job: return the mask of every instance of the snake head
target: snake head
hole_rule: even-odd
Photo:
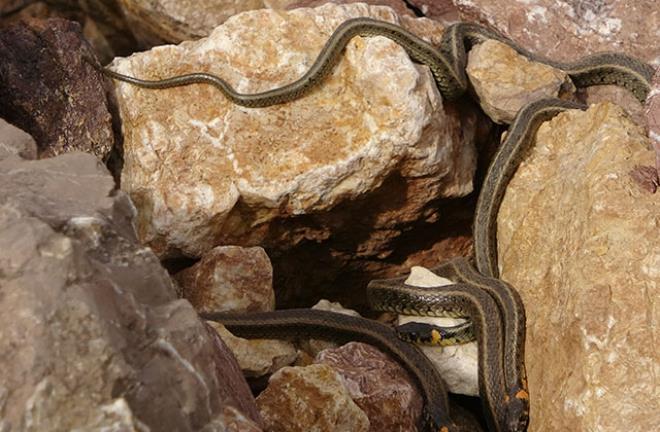
[[[506,430],[513,432],[523,432],[527,430],[529,419],[529,393],[524,389],[520,389],[508,398],[506,410]]]

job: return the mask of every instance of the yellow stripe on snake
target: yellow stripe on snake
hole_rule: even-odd
[[[524,308],[517,291],[497,278],[496,218],[506,187],[529,146],[540,123],[567,109],[585,109],[583,105],[556,99],[544,99],[529,104],[520,110],[489,169],[479,197],[474,224],[475,258],[476,269],[465,259],[451,261],[435,269],[441,274],[454,279],[454,285],[428,290],[408,286],[400,279],[371,282],[367,292],[375,308],[425,315],[454,313],[471,318],[479,345],[479,386],[488,425],[491,430],[501,432],[527,430],[529,407],[524,361],[525,319]],[[384,36],[400,44],[414,61],[428,66],[443,97],[450,100],[458,99],[469,86],[465,72],[467,51],[475,44],[492,39],[508,44],[522,55],[565,71],[577,87],[605,84],[614,84],[628,88],[642,103],[649,92],[653,67],[626,55],[611,53],[596,54],[571,63],[558,63],[532,54],[501,35],[476,24],[459,23],[446,28],[439,49],[397,25],[368,18],[356,18],[342,23],[328,40],[310,69],[299,79],[282,87],[255,94],[239,94],[224,79],[209,73],[194,73],[153,81],[131,77],[91,64],[109,77],[149,89],[162,89],[200,83],[213,85],[234,104],[255,108],[285,103],[304,96],[318,87],[332,71],[348,42],[355,36]],[[396,339],[396,334],[383,325],[347,316],[312,310],[296,310],[244,315],[217,313],[204,317],[226,323],[229,329],[244,337],[281,337],[312,336],[344,341],[354,339],[374,344],[395,357],[414,377],[426,400],[422,427],[426,430],[447,432],[461,430],[449,415],[446,391],[443,381],[430,363],[416,348]]]

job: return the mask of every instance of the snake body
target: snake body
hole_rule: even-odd
[[[567,109],[585,109],[582,105],[556,99],[544,99],[525,106],[518,114],[504,143],[490,166],[478,201],[474,226],[475,269],[465,260],[452,261],[437,268],[437,272],[455,280],[457,284],[428,290],[406,286],[401,279],[371,282],[369,290],[374,306],[405,313],[428,314],[450,312],[467,316],[472,320],[480,349],[479,378],[485,413],[491,428],[497,431],[523,431],[527,426],[529,407],[524,365],[525,314],[520,297],[514,289],[498,279],[496,236],[497,215],[506,187],[533,140],[535,132],[540,124]],[[428,66],[443,97],[451,101],[459,97],[470,87],[465,71],[468,48],[490,38],[507,44],[526,57],[566,71],[577,87],[614,83],[627,88],[642,102],[649,92],[653,68],[631,57],[614,53],[595,54],[571,63],[556,62],[535,55],[502,36],[477,24],[459,23],[446,28],[439,49],[396,24],[365,18],[356,18],[342,23],[331,36],[310,68],[302,77],[282,87],[254,94],[237,93],[224,79],[210,73],[194,73],[157,80],[137,79],[91,63],[108,77],[150,89],[163,89],[199,83],[214,85],[234,104],[255,108],[285,103],[301,97],[318,87],[332,71],[349,41],[356,36],[383,36],[399,43],[414,61]],[[414,376],[426,399],[425,425],[428,429],[445,432],[456,428],[449,418],[444,384],[426,358],[415,349],[396,339],[395,332],[371,321],[319,311],[299,310],[257,314],[211,314],[207,318],[221,321],[237,334],[252,337],[285,337],[300,336],[330,338],[337,341],[358,340],[376,345],[394,357]]]
[[[487,278],[479,274],[466,258],[456,258],[430,270],[453,281],[453,285],[429,288],[417,288],[405,284],[405,278],[400,278],[370,281],[367,292],[370,305],[377,310],[386,310],[400,313],[427,316],[455,316],[469,318],[473,325],[479,348],[479,386],[489,427],[493,431],[526,431],[529,415],[529,399],[524,362],[525,324],[525,310],[519,295],[511,286],[497,279]]]
[[[327,311],[307,309],[291,309],[271,312],[251,313],[215,313],[201,314],[202,318],[222,323],[229,331],[238,336],[248,338],[295,339],[302,338],[314,338],[343,343],[356,340],[373,345],[381,349],[404,367],[416,382],[425,400],[424,410],[421,421],[420,430],[451,432],[460,430],[449,416],[449,408],[445,383],[434,367],[420,350],[413,345],[398,339],[396,333],[391,327],[372,320]]]

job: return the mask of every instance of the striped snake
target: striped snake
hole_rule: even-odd
[[[466,259],[453,260],[438,267],[436,271],[453,279],[456,284],[427,290],[405,285],[402,279],[372,281],[367,291],[374,307],[408,313],[427,314],[445,313],[449,310],[471,318],[479,345],[479,386],[489,427],[495,431],[524,431],[527,426],[529,406],[524,363],[525,314],[519,295],[511,286],[497,279],[496,219],[505,190],[526,151],[533,143],[534,134],[540,124],[567,109],[585,109],[583,105],[556,99],[544,99],[529,104],[520,110],[489,169],[478,200],[474,224],[475,270]],[[650,90],[652,67],[623,54],[605,53],[588,56],[571,63],[555,62],[532,54],[501,35],[476,24],[460,23],[447,27],[438,48],[395,24],[366,18],[355,18],[342,23],[331,36],[310,68],[302,77],[282,87],[254,94],[237,93],[224,79],[209,73],[194,73],[157,80],[145,80],[127,76],[89,62],[109,77],[148,89],[163,89],[199,83],[214,85],[234,104],[255,108],[285,103],[301,97],[316,89],[332,71],[348,42],[355,36],[385,36],[402,46],[413,61],[428,66],[443,97],[452,100],[459,98],[469,87],[465,71],[467,51],[474,45],[490,39],[505,43],[526,57],[565,71],[577,87],[605,84],[615,84],[628,88],[642,103]],[[355,339],[374,344],[389,353],[414,376],[425,398],[424,426],[426,430],[447,432],[459,429],[449,417],[445,386],[435,370],[417,350],[396,338],[396,334],[386,327],[367,320],[319,311],[295,310],[243,315],[212,314],[205,317],[222,322],[241,337],[286,337],[303,336],[325,338],[342,341]]]

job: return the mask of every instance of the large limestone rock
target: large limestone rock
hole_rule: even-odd
[[[13,154],[0,161],[0,431],[122,430],[226,430],[231,427],[247,431],[258,431],[258,415],[254,401],[233,357],[214,331],[201,322],[189,302],[177,299],[173,283],[153,252],[137,243],[132,223],[136,211],[125,194],[115,190],[112,177],[92,154],[68,153],[54,158],[26,161]]]
[[[635,125],[619,107],[607,103],[593,106],[586,112],[572,111],[561,114],[539,128],[536,145],[511,182],[498,217],[498,244],[502,278],[520,290],[527,312],[527,365],[530,393],[533,398],[530,431],[584,430],[644,432],[657,429],[660,419],[658,387],[655,383],[660,357],[656,348],[658,309],[660,294],[660,201],[633,182],[628,174],[635,165],[653,165],[654,157],[642,128]]]
[[[123,120],[125,160],[121,186],[131,195],[139,211],[138,231],[140,238],[161,256],[181,254],[199,256],[218,244],[253,245],[286,248],[305,240],[323,241],[336,232],[364,240],[356,246],[363,255],[378,256],[384,245],[402,232],[394,225],[435,217],[425,207],[437,197],[466,195],[471,189],[475,158],[473,143],[476,124],[469,121],[461,128],[461,114],[454,109],[445,114],[438,92],[427,67],[413,64],[400,46],[384,38],[356,38],[351,42],[333,75],[316,91],[304,98],[284,105],[260,109],[243,108],[229,103],[214,87],[201,85],[157,91],[117,83],[117,95]],[[261,10],[238,15],[215,30],[207,39],[175,46],[165,46],[112,63],[115,71],[151,80],[194,71],[210,71],[228,80],[238,91],[250,93],[278,87],[299,78],[309,67],[334,29],[346,19],[363,15],[398,23],[399,19],[389,8],[360,4],[326,5],[316,9],[299,9],[288,12]],[[325,216],[340,204],[357,202],[377,190],[387,179],[394,179],[401,196],[368,206],[358,227],[350,210],[332,218]],[[442,29],[428,20],[408,18],[400,23],[437,44]],[[379,228],[383,230],[372,238],[363,234]]]

